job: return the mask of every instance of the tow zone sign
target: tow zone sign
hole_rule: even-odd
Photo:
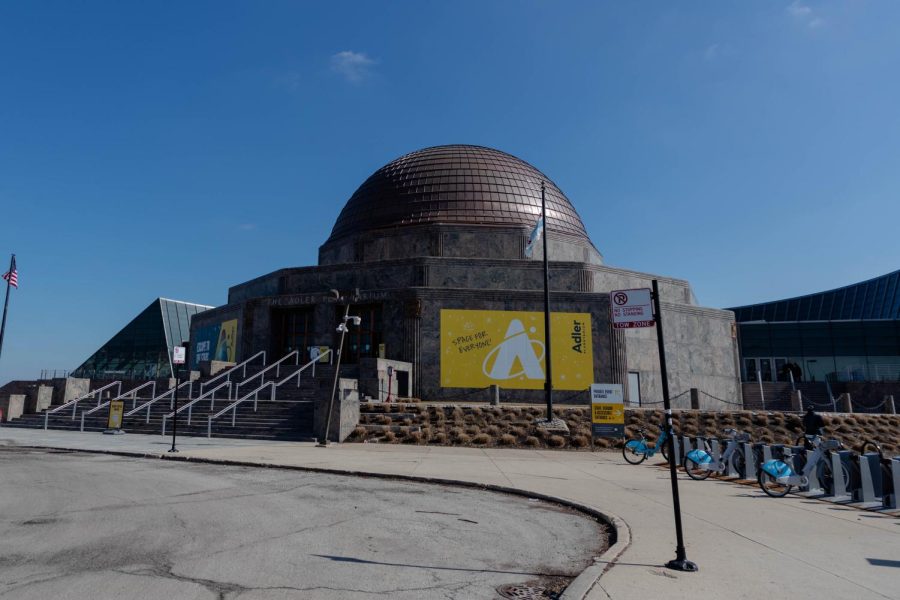
[[[651,298],[651,290],[646,288],[638,289],[616,290],[610,293],[613,327],[617,329],[651,327],[655,326]]]

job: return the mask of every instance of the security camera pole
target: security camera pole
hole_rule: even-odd
[[[330,397],[325,424],[325,430],[322,438],[317,445],[320,447],[326,447],[328,443],[328,438],[333,407],[338,383],[342,352],[346,333],[348,332],[347,322],[352,319],[354,323],[358,326],[361,321],[360,317],[349,317],[350,302],[345,305],[345,310],[342,321],[337,327],[337,331],[341,333],[337,356],[332,393]],[[342,299],[337,293],[335,289],[331,291],[336,295],[338,300]],[[354,299],[359,295],[357,289]]]

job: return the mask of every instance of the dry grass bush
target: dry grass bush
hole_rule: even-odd
[[[570,438],[570,443],[573,447],[578,448],[582,448],[586,447],[590,445],[590,438],[585,435],[575,435]]]
[[[463,433],[457,437],[455,441],[460,444],[465,444],[469,443],[471,437]]]
[[[527,436],[523,442],[525,446],[530,447],[537,447],[541,445],[541,441],[537,438],[533,436]]]
[[[452,438],[457,438],[465,434],[462,428],[458,427],[454,427],[449,430],[449,436]]]
[[[396,434],[392,431],[387,431],[383,433],[382,439],[387,442],[392,442],[397,438]]]
[[[608,438],[595,438],[594,443],[595,447],[602,448],[610,448],[615,445],[615,441]]]
[[[440,444],[445,444],[448,438],[447,434],[443,432],[439,432],[434,435],[432,439],[435,443]]]
[[[521,438],[526,435],[526,431],[524,428],[516,426],[509,429],[509,434],[514,436],[517,438]]]
[[[481,433],[476,435],[472,438],[472,443],[478,445],[484,445],[488,444],[492,441],[492,437],[485,433]]]
[[[508,446],[516,445],[517,439],[515,436],[508,434],[504,434],[499,437],[498,442],[499,445]]]
[[[560,448],[566,445],[566,440],[564,437],[557,435],[552,435],[547,438],[547,444],[551,447],[556,448]]]
[[[389,425],[392,423],[392,419],[388,416],[384,414],[380,414],[375,420],[377,424],[384,425]]]
[[[413,419],[408,417],[402,419],[402,424],[408,426],[409,426],[413,424]]]
[[[470,425],[465,428],[465,433],[471,436],[476,436],[482,434],[481,428],[477,425]]]
[[[494,425],[490,425],[483,430],[494,439],[500,435],[501,430],[498,426]]]
[[[410,432],[401,440],[403,443],[414,444],[419,444],[425,441],[424,435],[420,432]]]

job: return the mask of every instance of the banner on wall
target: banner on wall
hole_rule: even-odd
[[[196,329],[196,338],[194,342],[192,368],[197,369],[202,361],[215,361],[236,362],[237,318],[220,323]]]
[[[544,315],[540,312],[443,309],[441,313],[441,387],[486,387],[493,384],[512,389],[543,389],[545,377],[545,346]],[[551,313],[551,346],[553,358],[553,388],[563,390],[586,390],[593,381],[593,364],[591,326],[591,315],[587,313],[556,313]]]

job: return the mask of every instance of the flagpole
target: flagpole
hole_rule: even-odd
[[[10,278],[7,279],[4,308],[2,318],[2,324],[0,324],[0,354],[2,354],[2,349],[6,323],[10,291]],[[9,273],[12,272],[15,259],[15,254],[12,254],[11,257]]]
[[[551,348],[550,303],[549,272],[548,249],[548,225],[546,215],[545,182],[541,181],[541,199],[543,234],[543,264],[544,286],[544,314],[546,375],[545,376],[545,391],[547,410],[546,418],[549,424],[553,419],[552,408],[552,371]]]

